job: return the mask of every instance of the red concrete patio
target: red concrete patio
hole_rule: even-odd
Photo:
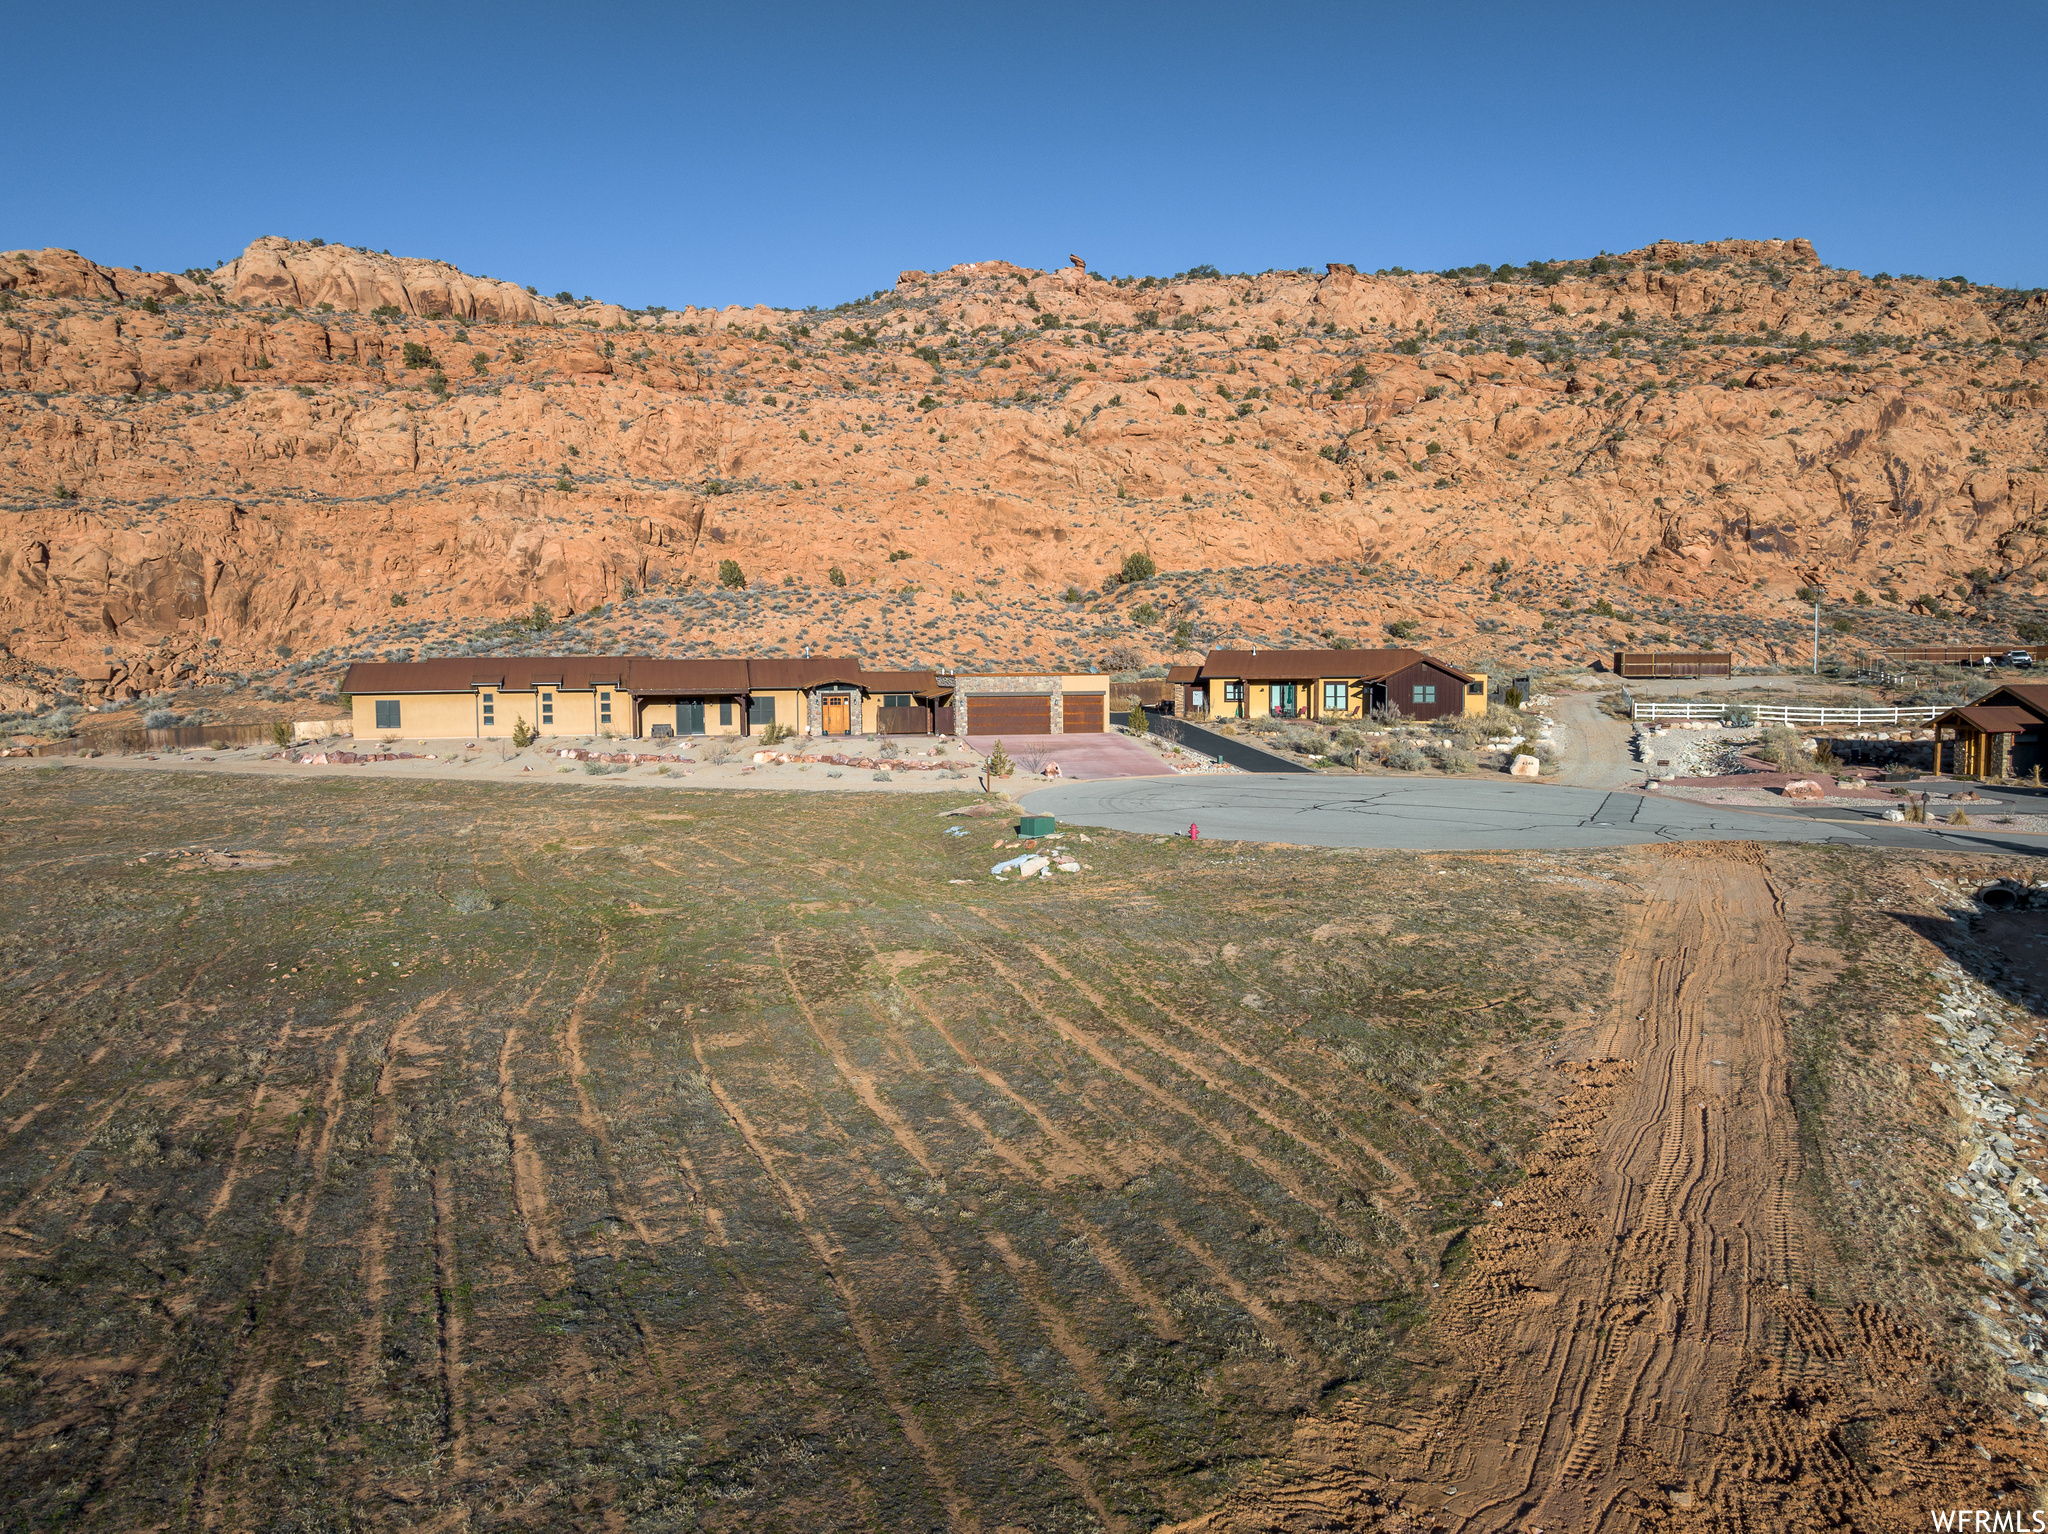
[[[1046,765],[1056,763],[1060,770],[1057,781],[1082,781],[1149,776],[1173,776],[1172,769],[1148,748],[1120,733],[1013,736],[969,736],[968,745],[985,758],[999,740],[1017,768],[1018,779],[1038,775]]]

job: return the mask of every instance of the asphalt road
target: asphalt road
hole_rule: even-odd
[[[1758,840],[2011,852],[2032,856],[2048,851],[2048,840],[1980,827],[1958,828],[1894,824],[1860,812],[1756,813],[1643,793],[1615,792],[1514,780],[1423,780],[1245,775],[1057,784],[1021,796],[1031,813],[1055,815],[1062,823],[1155,834],[1184,834],[1196,823],[1203,838],[1323,846],[1455,851],[1595,848],[1669,841]]]

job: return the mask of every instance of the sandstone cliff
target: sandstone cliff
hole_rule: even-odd
[[[135,273],[57,250],[0,254],[0,607],[15,673],[91,695],[143,695],[174,680],[363,653],[446,648],[544,604],[558,617],[596,612],[591,640],[686,648],[848,646],[898,662],[1048,658],[1167,659],[1208,643],[1369,641],[1402,622],[1447,652],[1514,665],[1664,638],[1730,644],[1762,660],[1799,632],[1794,590],[1823,583],[1842,627],[1875,637],[1948,626],[1919,612],[2010,618],[2027,607],[2044,557],[2044,295],[1828,269],[1803,240],[1657,244],[1621,256],[1446,274],[1300,272],[1131,279],[986,262],[902,275],[891,291],[830,311],[629,311],[349,247],[265,239],[214,272]],[[1147,551],[1168,575],[1110,599],[1099,588],[1129,552]],[[726,560],[745,573],[744,594],[716,585]]]

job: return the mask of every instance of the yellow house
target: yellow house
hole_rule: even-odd
[[[1187,714],[1194,718],[1243,718],[1358,719],[1378,709],[1394,708],[1407,718],[1425,719],[1486,713],[1487,676],[1463,671],[1411,648],[1372,650],[1272,650],[1212,651],[1192,676],[1174,678],[1187,692]]]
[[[663,658],[578,656],[446,658],[404,663],[364,662],[351,666],[344,680],[357,738],[510,738],[522,722],[538,736],[665,738],[708,735],[749,736],[771,724],[816,736],[930,733],[950,725],[949,688],[929,672],[864,672],[857,661],[845,658]]]

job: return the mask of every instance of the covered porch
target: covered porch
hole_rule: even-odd
[[[1985,778],[2005,778],[2033,768],[2037,762],[2041,720],[2028,710],[2014,706],[1972,705],[1950,710],[1933,721],[1934,743],[1934,773]]]

